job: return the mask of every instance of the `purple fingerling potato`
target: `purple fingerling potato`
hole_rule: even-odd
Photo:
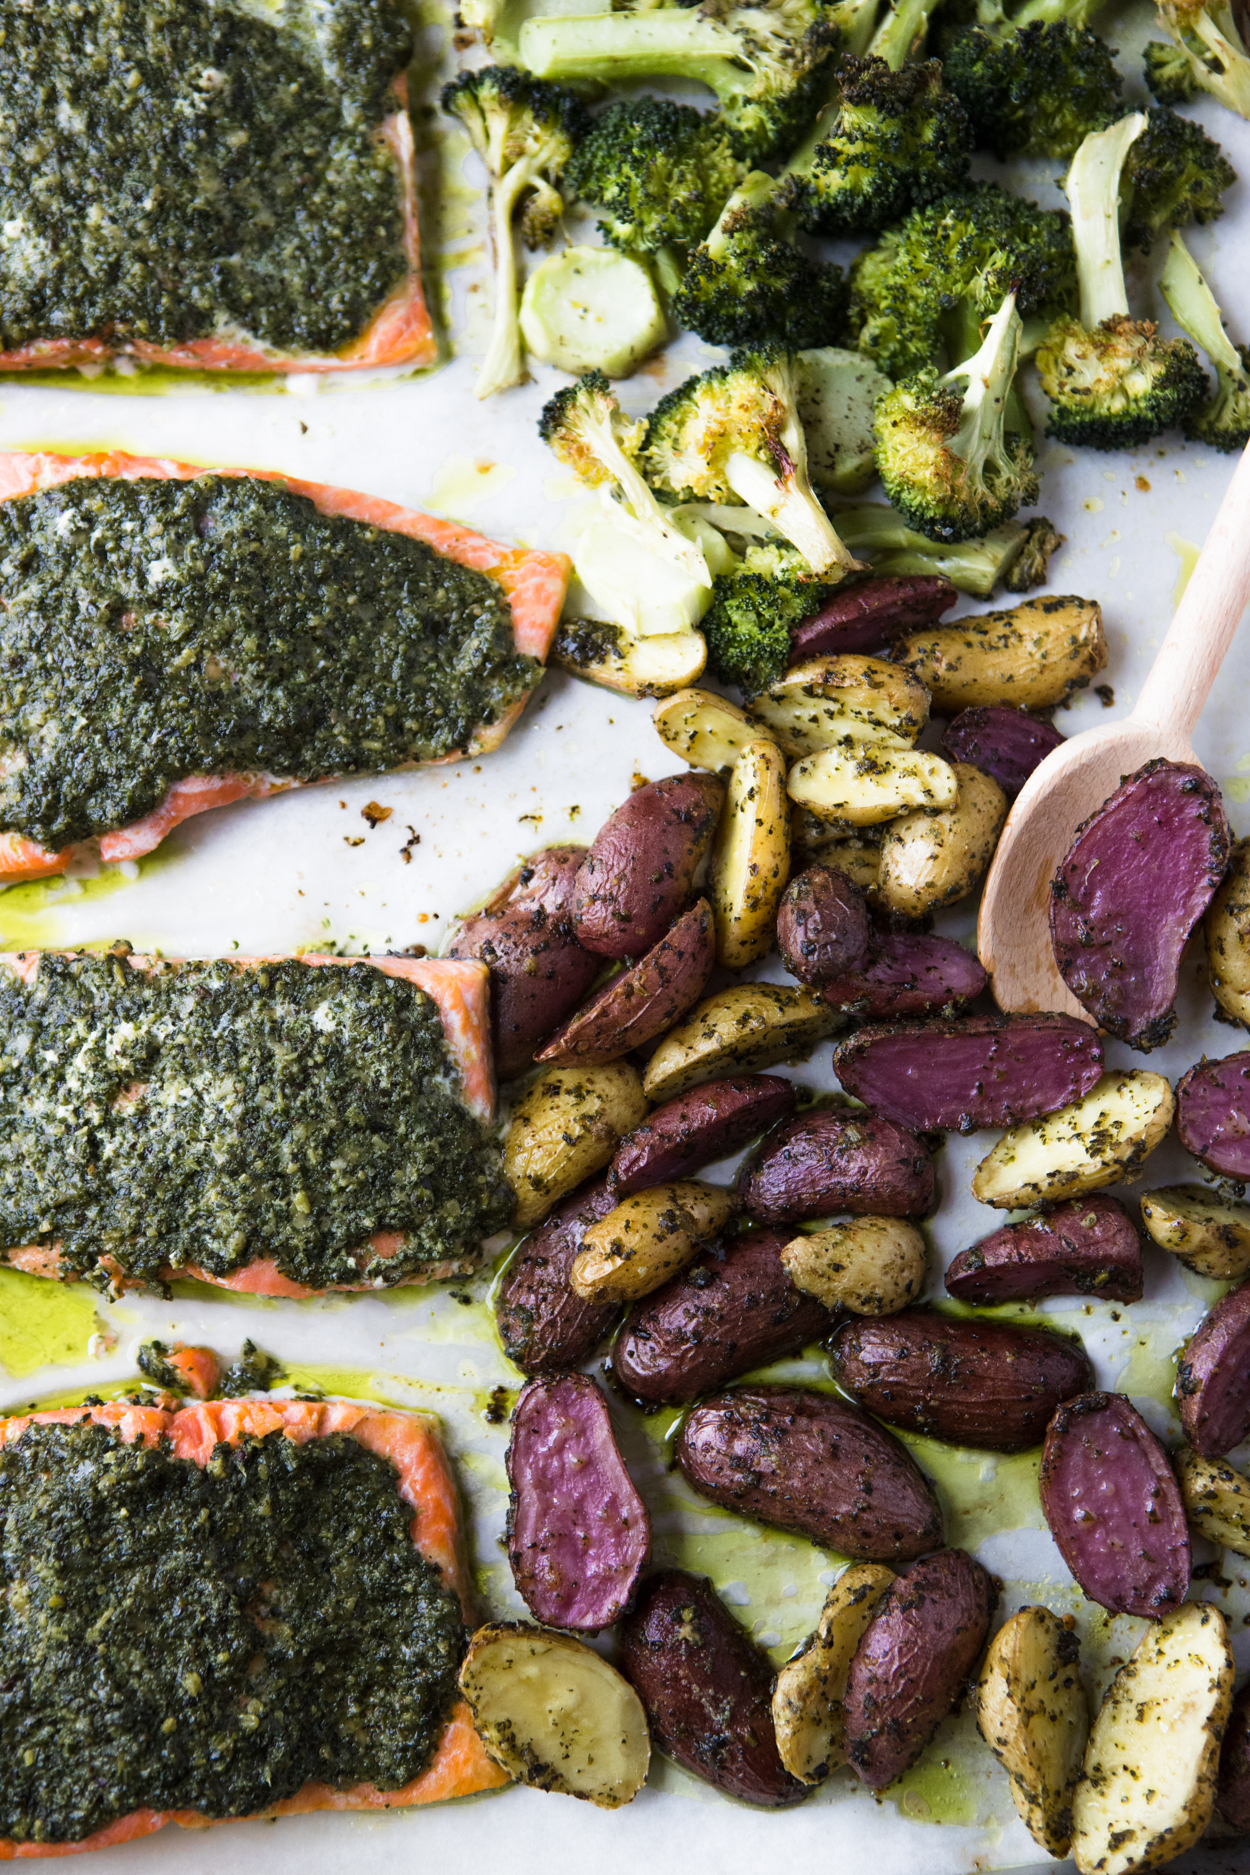
[[[1110,1611],[1158,1619],[1183,1603],[1191,1580],[1189,1535],[1180,1489],[1164,1448],[1125,1395],[1091,1391],[1067,1402],[1057,1410],[1046,1435],[1039,1482],[1043,1514],[1068,1568],[1088,1597]]]
[[[971,764],[990,776],[1011,797],[1017,795],[1032,772],[1066,738],[1050,723],[1021,710],[1000,706],[975,706],[964,710],[948,725],[942,737],[942,750],[953,760]]]
[[[619,1306],[587,1302],[572,1289],[569,1277],[587,1228],[607,1215],[618,1201],[604,1176],[584,1184],[562,1202],[544,1222],[523,1240],[504,1274],[495,1297],[496,1322],[506,1354],[525,1374],[537,1374],[575,1368],[594,1354],[610,1334],[619,1316]]]
[[[1250,1181],[1250,1052],[1243,1051],[1215,1061],[1203,1061],[1184,1074],[1176,1089],[1176,1129],[1184,1148],[1216,1174],[1236,1181]]]
[[[715,964],[715,934],[710,905],[700,898],[639,961],[612,978],[563,1024],[534,1059],[556,1065],[597,1065],[612,1061],[652,1041],[679,1020],[700,999]]]
[[[738,1190],[747,1213],[763,1224],[793,1223],[846,1211],[867,1215],[919,1217],[929,1214],[936,1202],[936,1178],[932,1161],[922,1143],[910,1132],[885,1119],[858,1109],[834,1107],[810,1110],[780,1124],[767,1134],[739,1171]]]
[[[640,958],[660,940],[689,904],[698,867],[708,853],[725,797],[724,783],[712,774],[689,772],[645,785],[634,792],[601,828],[577,875],[572,912],[573,929],[583,949],[616,959]]]
[[[816,864],[808,867],[790,882],[782,898],[777,917],[777,943],[788,970],[801,981],[812,986],[833,981],[859,969],[871,954],[871,929],[864,893],[839,869]]]
[[[1230,852],[1230,835],[1218,786],[1200,767],[1157,759],[1134,773],[1079,829],[1051,884],[1050,936],[1057,965],[1070,990],[1101,1028],[1145,1053],[1166,1041],[1175,1026],[1175,1005],[1182,951],[1220,883]]]
[[[1218,1810],[1227,1823],[1242,1833],[1250,1833],[1250,1684],[1235,1699],[1221,1749],[1216,1802]]]
[[[1180,1363],[1176,1389],[1182,1426],[1189,1446],[1204,1457],[1217,1458],[1228,1454],[1250,1434],[1250,1282],[1243,1283],[1220,1299],[1207,1314],[1186,1347]]]
[[[1103,1194],[1091,1194],[998,1229],[956,1257],[946,1271],[945,1286],[951,1296],[977,1307],[1060,1295],[1085,1295],[1108,1301],[1131,1302],[1141,1299],[1144,1282],[1140,1235],[1121,1204]]]
[[[507,1552],[517,1588],[538,1622],[554,1627],[594,1633],[614,1623],[627,1608],[650,1554],[650,1518],[616,1446],[607,1403],[600,1389],[584,1374],[532,1379],[521,1392],[515,1411],[506,1464],[511,1490]]]
[[[737,1153],[752,1139],[792,1112],[797,1098],[794,1084],[780,1077],[760,1074],[739,1076],[706,1083],[659,1106],[621,1142],[608,1173],[618,1198],[659,1183],[686,1178],[709,1164]]]
[[[809,1789],[786,1771],[779,1756],[771,1710],[772,1666],[719,1599],[707,1579],[670,1568],[647,1578],[620,1629],[619,1669],[633,1685],[645,1709],[654,1744],[698,1778],[742,1801],[771,1809],[802,1802]]]
[[[951,940],[926,934],[880,931],[874,934],[872,954],[856,971],[822,984],[820,993],[833,1007],[881,1021],[936,1014],[961,1008],[986,989],[988,978],[975,954]]]
[[[612,1368],[618,1383],[632,1396],[651,1403],[686,1403],[757,1367],[786,1357],[829,1334],[837,1318],[813,1297],[796,1288],[781,1260],[781,1250],[789,1240],[789,1232],[755,1231],[706,1250],[693,1264],[635,1307],[612,1353]]]
[[[924,1558],[895,1581],[860,1641],[849,1670],[845,1699],[848,1760],[861,1781],[874,1791],[887,1788],[913,1764],[962,1693],[984,1650],[996,1598],[995,1583],[982,1566],[962,1549],[948,1549]]]
[[[829,653],[867,654],[887,648],[899,634],[934,623],[957,602],[958,592],[951,582],[939,576],[887,576],[869,579],[836,594],[821,610],[792,629],[788,663],[791,667],[813,656]]]
[[[833,1068],[844,1089],[887,1118],[918,1131],[945,1129],[967,1133],[983,1127],[1008,1127],[1069,1105],[1091,1090],[1102,1074],[1102,1050],[1095,1028],[1063,1013],[986,1015],[905,1027],[867,1027],[835,1049]]]

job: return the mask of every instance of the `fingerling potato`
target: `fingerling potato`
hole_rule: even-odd
[[[769,1224],[797,1223],[843,1211],[882,1216],[923,1217],[933,1209],[936,1195],[936,1173],[925,1146],[912,1133],[883,1118],[857,1108],[833,1107],[810,1110],[774,1127],[740,1168],[738,1186],[747,1212],[759,1222]]]
[[[821,993],[833,1007],[877,1022],[924,1015],[955,1014],[985,989],[988,978],[975,953],[950,940],[925,933],[877,930],[873,935],[873,950],[855,971],[821,984]]]
[[[701,897],[637,963],[615,975],[561,1025],[535,1057],[540,1063],[597,1065],[610,1062],[651,1042],[687,1012],[701,997],[715,963],[715,936],[711,906]]]
[[[547,661],[573,675],[622,695],[639,698],[665,697],[696,683],[707,665],[707,646],[703,634],[692,629],[670,634],[636,637],[607,621],[576,618],[561,621]]]
[[[1250,1480],[1223,1460],[1205,1458],[1185,1447],[1173,1457],[1190,1526],[1208,1540],[1243,1556],[1250,1556]]]
[[[687,1095],[679,1096],[657,1108],[622,1143],[610,1167],[611,1185],[619,1198],[662,1182],[689,1177],[713,1162],[736,1154],[751,1140],[794,1111],[797,1095],[795,1084],[778,1076],[739,1076],[701,1085]]]
[[[958,794],[950,804],[923,808],[901,815],[890,824],[882,843],[877,892],[884,905],[908,918],[916,918],[966,897],[980,881],[988,867],[1008,811],[1007,797],[996,781],[968,763],[952,763]]]
[[[688,1019],[664,1037],[647,1064],[642,1085],[648,1099],[661,1103],[685,1092],[702,1082],[763,1068],[793,1057],[808,1055],[819,1041],[845,1027],[845,1018],[810,991],[766,983],[748,983],[720,992],[699,1005]]]
[[[1198,1184],[1163,1187],[1146,1194],[1141,1201],[1142,1219],[1151,1238],[1196,1273],[1213,1279],[1239,1281],[1250,1273],[1250,1206],[1221,1198],[1218,1194]]]
[[[658,942],[690,903],[695,875],[711,846],[724,798],[724,786],[714,775],[690,771],[641,786],[607,819],[579,868],[570,913],[576,937],[584,949],[615,959],[638,958]]]
[[[792,816],[792,843],[807,865],[814,862],[842,873],[874,903],[880,864],[880,831],[842,832],[805,809],[797,809]]]
[[[941,747],[952,760],[968,762],[992,777],[1010,798],[1015,798],[1034,769],[1066,739],[1052,724],[1015,708],[977,707],[963,711],[944,731]]]
[[[573,1289],[586,1300],[597,1302],[627,1302],[650,1293],[691,1262],[701,1247],[720,1232],[738,1208],[733,1193],[689,1179],[656,1186],[624,1198],[609,1214],[585,1230],[581,1249],[571,1268],[570,1279]]]
[[[707,769],[726,779],[739,757],[750,744],[770,738],[766,728],[735,704],[713,691],[688,687],[657,704],[652,718],[656,732],[669,749],[693,767]]]
[[[1217,1175],[1243,1187],[1250,1178],[1250,1139],[1247,1129],[1250,1118],[1250,1051],[1242,1051],[1218,1060],[1202,1060],[1183,1075],[1176,1088],[1176,1133],[1186,1150]]]
[[[981,1735],[1009,1774],[1013,1802],[1034,1839],[1057,1859],[1067,1855],[1071,1844],[1073,1801],[1090,1727],[1079,1671],[1080,1646],[1076,1636],[1049,1608],[1032,1606],[1021,1609],[1001,1628],[990,1645],[978,1682],[977,1724]]]
[[[636,1691],[614,1667],[581,1641],[530,1626],[490,1623],[475,1632],[460,1671],[460,1686],[487,1754],[516,1780],[545,1791],[583,1798],[610,1810],[632,1800],[645,1781],[651,1752],[646,1716]]]
[[[932,707],[941,714],[955,717],[972,705],[1005,705],[1028,711],[1056,707],[1106,665],[1108,653],[1098,604],[1072,596],[1046,596],[1003,610],[962,618],[952,624],[912,634],[901,640],[895,651],[900,663],[931,693]]]
[[[1139,1235],[1123,1206],[1110,1197],[1094,1193],[1000,1228],[956,1256],[945,1272],[944,1283],[949,1295],[977,1307],[1059,1295],[1088,1295],[1099,1299],[1128,1302],[1140,1300],[1145,1286]]]
[[[803,983],[816,987],[856,971],[871,953],[872,934],[863,892],[847,875],[827,865],[811,865],[790,882],[780,903],[777,921],[777,944],[790,973]]]
[[[958,601],[957,588],[943,576],[920,576],[873,577],[848,588],[838,588],[821,610],[791,630],[791,655],[795,662],[830,653],[882,653],[904,632],[933,624]]]
[[[1223,881],[1205,915],[1205,933],[1209,981],[1219,1009],[1244,1026],[1250,1026],[1250,838],[1235,842]]]
[[[863,1634],[895,1579],[894,1572],[879,1563],[852,1564],[831,1588],[823,1606],[818,1626],[801,1651],[779,1671],[772,1698],[772,1713],[779,1751],[786,1770],[806,1784],[819,1784],[846,1761],[844,1695],[851,1661]]]
[[[928,722],[929,700],[923,685],[906,675],[896,663],[877,658],[845,654],[811,658],[788,669],[779,680],[753,700],[752,711],[789,757],[805,756],[838,745],[848,734],[866,742],[881,737],[911,746]]]
[[[856,1314],[875,1316],[891,1314],[913,1302],[924,1288],[928,1260],[926,1242],[915,1226],[899,1218],[868,1216],[791,1239],[781,1251],[781,1260],[797,1288],[817,1298],[829,1310],[846,1309]]]
[[[774,742],[758,740],[747,745],[733,766],[711,856],[707,887],[715,922],[716,960],[727,969],[738,970],[766,955],[774,938],[778,905],[788,881],[790,861],[789,816],[784,759]]]
[[[1241,1443],[1250,1431],[1250,1281],[1227,1293],[1211,1308],[1187,1344],[1179,1366],[1176,1389],[1182,1426],[1190,1448],[1207,1457],[1222,1457]]]
[[[513,1116],[504,1146],[504,1173],[518,1195],[514,1221],[518,1229],[527,1229],[545,1217],[556,1201],[610,1161],[622,1137],[643,1118],[648,1106],[636,1070],[622,1062],[593,1067],[566,1067],[545,1070],[522,1099]]]
[[[1000,1208],[1015,1209],[1072,1198],[1134,1176],[1170,1129],[1174,1105],[1171,1086],[1163,1076],[1143,1070],[1107,1072],[1079,1102],[1009,1130],[978,1165],[971,1188],[981,1202]]]
[[[857,825],[870,825],[893,819],[909,809],[946,807],[957,801],[958,785],[953,768],[939,757],[883,736],[871,741],[852,736],[796,763],[790,770],[786,786],[792,800],[821,817]]]
[[[619,1313],[614,1305],[588,1304],[572,1290],[568,1277],[586,1228],[613,1208],[617,1200],[605,1178],[585,1183],[562,1202],[520,1245],[504,1271],[495,1296],[495,1313],[500,1339],[508,1358],[527,1375],[577,1367],[595,1353],[611,1332]]]
[[[1221,1748],[1216,1803],[1221,1815],[1228,1824],[1243,1834],[1250,1834],[1250,1685],[1244,1687],[1234,1703]]]

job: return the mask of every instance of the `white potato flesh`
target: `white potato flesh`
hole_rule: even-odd
[[[611,1159],[622,1136],[640,1121],[648,1109],[638,1075],[629,1064],[616,1062],[599,1066],[553,1068],[544,1072],[525,1094],[514,1113],[504,1145],[504,1173],[518,1196],[514,1223],[525,1230],[542,1219],[558,1199]]]
[[[643,1079],[643,1092],[653,1103],[667,1100],[703,1082],[734,1073],[746,1073],[809,1053],[818,1041],[846,1027],[846,1018],[809,990],[766,983],[751,983],[731,987],[700,1004],[686,1021],[669,1031],[647,1063]]]
[[[816,1632],[800,1653],[779,1671],[772,1699],[772,1711],[779,1752],[786,1769],[803,1783],[818,1784],[846,1761],[844,1696],[850,1666],[858,1645],[895,1578],[891,1570],[880,1564],[866,1563],[850,1566],[828,1592]]]
[[[751,710],[790,756],[805,756],[837,745],[849,734],[861,740],[883,739],[913,745],[928,720],[928,695],[922,686],[889,661],[860,655],[832,654],[813,658],[792,667],[752,703]]]
[[[1250,1206],[1222,1198],[1202,1186],[1186,1185],[1161,1188],[1146,1194],[1141,1201],[1142,1218],[1151,1239],[1197,1273],[1216,1280],[1240,1280],[1250,1273]]]
[[[1222,1459],[1208,1459],[1186,1449],[1176,1455],[1174,1461],[1189,1523],[1205,1538],[1240,1555],[1250,1557],[1250,1480]]]
[[[680,630],[660,635],[639,638],[621,629],[619,646],[614,650],[595,643],[582,657],[569,648],[568,638],[557,640],[549,661],[577,676],[618,693],[634,697],[664,697],[694,684],[704,671],[707,659],[706,641],[700,631]]]
[[[630,1802],[646,1780],[651,1746],[646,1718],[635,1690],[606,1660],[578,1640],[532,1627],[492,1625],[476,1631],[461,1669],[460,1686],[487,1754],[515,1779],[544,1791],[580,1797],[606,1809]]]
[[[1075,1197],[1131,1176],[1167,1134],[1175,1104],[1169,1082],[1161,1075],[1143,1070],[1107,1072],[1083,1099],[1046,1116],[1010,1129],[979,1165],[973,1179],[972,1191],[981,1202],[1000,1208],[1019,1208]]]
[[[714,692],[696,688],[686,688],[658,703],[653,715],[654,727],[667,748],[691,765],[724,775],[729,773],[745,748],[768,734],[738,706]]]
[[[1036,1841],[1058,1858],[1067,1855],[1071,1843],[1073,1798],[1087,1741],[1088,1714],[1079,1672],[1079,1648],[1074,1636],[1050,1609],[1035,1606],[1022,1609],[1002,1627],[989,1648],[978,1684],[977,1724],[982,1736],[1007,1770],[1017,1810]]]
[[[1093,1727],[1073,1805],[1073,1853],[1079,1875],[1130,1875],[1165,1864],[1191,1847],[1205,1830],[1213,1808],[1220,1743],[1231,1708],[1234,1668],[1224,1617],[1210,1604],[1187,1603],[1151,1628],[1109,1687]]]
[[[790,875],[789,808],[784,757],[773,742],[756,740],[745,748],[732,769],[709,867],[707,891],[715,922],[717,962],[736,971],[766,955],[774,939],[778,905]]]
[[[856,825],[869,825],[888,820],[910,809],[947,807],[956,801],[959,788],[951,765],[937,756],[882,733],[875,740],[848,737],[835,748],[827,748],[794,764],[786,782],[791,799],[820,817]]]

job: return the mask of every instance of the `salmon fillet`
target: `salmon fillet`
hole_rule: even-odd
[[[434,1423],[421,1416],[333,1401],[322,1403],[247,1400],[195,1402],[175,1410],[116,1402],[44,1411],[0,1419],[0,1445],[15,1443],[32,1424],[93,1422],[114,1429],[127,1444],[139,1440],[150,1446],[168,1438],[174,1455],[204,1466],[218,1443],[233,1445],[246,1436],[261,1438],[279,1429],[296,1444],[342,1432],[395,1465],[402,1499],[413,1507],[412,1542],[459,1595],[467,1623],[473,1620],[470,1587],[463,1554],[456,1489]],[[352,1810],[410,1807],[502,1787],[509,1779],[486,1755],[463,1702],[458,1702],[446,1723],[432,1762],[409,1784],[385,1793],[366,1783],[341,1791],[313,1781],[263,1815],[273,1816],[325,1809]],[[77,1843],[38,1844],[0,1839],[0,1860],[70,1855],[136,1840],[174,1822],[189,1828],[236,1820],[205,1817],[196,1811],[139,1809]]]
[[[340,967],[363,964],[415,985],[436,1004],[447,1047],[460,1073],[466,1106],[485,1122],[495,1117],[495,1086],[490,1042],[488,966],[479,962],[391,956],[355,959],[308,953],[297,960],[311,966]],[[301,1299],[328,1292],[293,1281],[282,1273],[275,1258],[260,1258],[227,1275],[215,1275],[194,1265],[162,1271],[163,1280],[192,1279],[242,1294]],[[58,1243],[26,1244],[0,1250],[0,1263],[38,1277],[63,1281],[81,1280],[62,1258]],[[477,1264],[458,1261],[436,1264],[401,1278],[395,1287],[419,1285],[465,1273]],[[399,1231],[374,1232],[361,1256],[373,1265],[397,1254],[405,1241]],[[0,953],[0,967],[9,969],[28,985],[36,980],[41,952]],[[248,970],[283,959],[272,957],[231,957],[230,962]],[[335,1292],[371,1292],[377,1285],[367,1280],[327,1286]],[[113,1263],[118,1288],[142,1287]],[[149,968],[153,960],[134,953],[126,961],[137,972]]]
[[[186,463],[109,451],[73,457],[46,452],[0,452],[0,501],[18,498],[80,477],[191,480],[203,474],[269,480],[310,501],[321,514],[345,518],[422,541],[438,554],[494,581],[508,598],[517,652],[544,661],[558,625],[572,564],[565,554],[507,547],[460,525],[366,494],[302,480],[271,471],[226,467],[209,470]],[[196,815],[247,798],[262,798],[308,784],[295,779],[251,773],[195,776],[175,782],[159,807],[136,823],[100,837],[100,853],[107,863],[138,859],[154,850],[175,826]],[[68,868],[74,848],[50,852],[18,832],[0,829],[0,885],[53,876]],[[492,751],[502,744],[529,699],[524,696],[476,736],[466,749],[437,758],[436,766]]]

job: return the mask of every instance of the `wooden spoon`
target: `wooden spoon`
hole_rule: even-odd
[[[978,920],[978,952],[999,1007],[1008,1012],[1059,1011],[1086,1014],[1061,979],[1052,953],[1048,917],[1051,881],[1080,824],[1112,794],[1123,779],[1155,757],[1196,764],[1191,735],[1250,596],[1250,446],[1239,463],[1193,573],[1137,701],[1127,719],[1085,731],[1054,750],[1030,776],[1007,818],[984,889]]]

